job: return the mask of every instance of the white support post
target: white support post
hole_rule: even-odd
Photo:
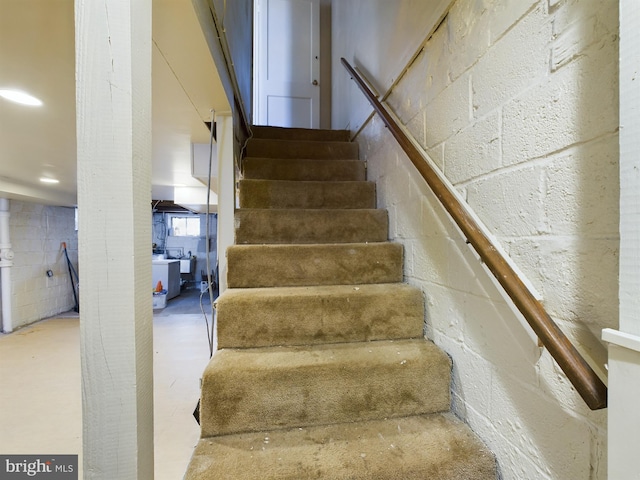
[[[640,410],[638,400],[640,395],[640,168],[640,61],[640,5],[637,0],[620,0],[620,99],[620,246],[619,297],[620,305],[619,330],[607,329],[603,330],[603,339],[609,343],[608,422],[608,478],[619,480],[640,479],[640,445],[637,434],[640,430]]]
[[[79,262],[81,269],[80,329],[83,409],[83,462],[85,479],[152,480],[154,476],[153,417],[151,234],[151,0],[75,0],[76,36],[76,91],[79,233]]]
[[[0,281],[2,313],[2,326],[1,331],[8,333],[13,332],[12,288],[11,271],[14,255],[10,241],[9,221],[10,217],[9,204],[9,200],[5,198],[0,198]]]
[[[216,114],[218,157],[218,236],[217,242],[219,277],[219,294],[221,295],[227,287],[227,260],[226,251],[228,247],[234,244],[235,185],[235,169],[233,139],[233,118],[231,113]]]

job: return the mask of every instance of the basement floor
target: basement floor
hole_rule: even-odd
[[[0,454],[79,454],[80,478],[82,478],[82,425],[79,344],[79,322],[77,313],[70,312],[34,324],[7,335],[0,333],[0,377],[2,384],[0,391]],[[199,379],[209,359],[205,322],[200,310],[200,291],[188,290],[168,302],[166,309],[154,311],[154,404],[155,440],[155,480],[173,480],[182,478],[199,436],[199,427],[192,415],[199,397]],[[211,323],[211,309],[206,316]],[[208,295],[202,301],[207,304]]]

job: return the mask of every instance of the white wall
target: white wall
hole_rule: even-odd
[[[436,0],[428,2],[421,0],[390,1],[386,0],[333,0],[332,9],[333,24],[332,29],[332,95],[341,100],[332,103],[332,128],[358,130],[371,112],[367,102],[350,80],[340,61],[341,56],[364,72],[380,94],[384,94],[398,78],[404,67],[416,52],[428,33],[434,28],[453,0]],[[345,22],[350,22],[349,27],[344,27]]]
[[[70,258],[77,272],[78,243],[75,228],[75,213],[73,208],[46,206],[14,200],[10,200],[10,231],[12,248],[15,254],[13,261],[12,276],[13,327],[16,329],[39,320],[73,309],[75,304],[66,261],[61,246],[62,242],[66,242]],[[47,277],[45,272],[50,269],[54,273],[52,278]]]
[[[562,328],[596,356],[606,351],[598,339],[602,328],[618,326],[618,141],[617,0],[456,0],[445,20],[389,97],[389,103],[542,295],[544,305]],[[454,365],[453,406],[496,454],[503,479],[606,479],[606,411],[590,412],[545,350],[540,350],[422,181],[376,116],[358,136],[362,157],[368,161],[368,176],[377,182],[379,206],[390,210],[390,237],[405,244],[405,280],[422,288],[426,299],[428,336],[452,355]],[[370,26],[350,16],[334,17],[333,31],[351,29],[353,38],[368,38]],[[394,26],[406,39],[415,40],[416,30],[409,21]],[[334,92],[334,113],[339,105],[359,102]],[[366,16],[377,16],[373,2]],[[412,2],[397,2],[399,10]],[[356,51],[341,54],[349,59]],[[357,2],[362,16],[363,2]],[[383,15],[375,23],[386,22]]]

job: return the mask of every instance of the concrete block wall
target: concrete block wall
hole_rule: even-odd
[[[75,304],[66,261],[61,245],[65,241],[69,255],[74,266],[78,272],[78,249],[77,232],[75,228],[75,212],[74,208],[47,206],[14,200],[10,200],[10,232],[12,248],[15,254],[11,273],[12,283],[12,296],[13,326],[15,330],[29,324],[73,309]],[[52,278],[46,275],[47,270],[54,272]]]
[[[613,0],[455,0],[443,22],[388,97],[389,104],[541,294],[545,306],[564,331],[601,364],[607,353],[599,339],[602,327],[617,327],[618,311],[618,89],[617,2]],[[423,289],[427,308],[426,334],[451,355],[454,363],[453,408],[495,452],[503,479],[606,479],[606,411],[590,412],[546,350],[539,348],[529,329],[513,309],[377,117],[373,118],[358,135],[362,157],[367,160],[369,179],[377,181],[379,206],[390,210],[390,237],[405,244],[405,280]]]

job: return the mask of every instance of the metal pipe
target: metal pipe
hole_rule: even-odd
[[[0,282],[2,310],[2,332],[9,333],[13,331],[12,307],[11,296],[11,268],[13,265],[13,261],[14,254],[11,248],[9,226],[9,220],[10,216],[8,199],[0,198]]]

